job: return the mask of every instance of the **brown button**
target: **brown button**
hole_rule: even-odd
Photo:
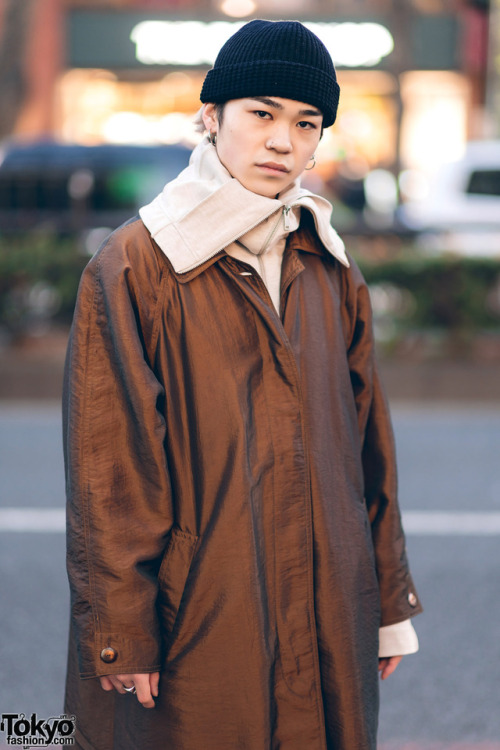
[[[105,647],[101,652],[100,656],[101,660],[107,663],[112,663],[117,659],[118,655],[117,651],[111,647]]]
[[[417,599],[416,595],[412,592],[410,592],[408,596],[408,601],[410,605],[410,606],[415,607],[417,606]]]

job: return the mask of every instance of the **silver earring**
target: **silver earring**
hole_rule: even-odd
[[[209,140],[211,144],[215,147],[216,146],[217,138],[217,137],[216,133],[210,132],[209,135]]]
[[[309,171],[313,169],[316,165],[316,158],[314,153],[312,157],[311,156],[310,162],[312,159],[313,163],[311,167],[307,167],[306,166],[305,171]]]

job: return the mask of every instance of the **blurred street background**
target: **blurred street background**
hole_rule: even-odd
[[[332,52],[341,88],[339,117],[322,138],[315,167],[303,184],[333,202],[332,221],[367,278],[371,291],[378,354],[394,417],[401,476],[401,501],[413,573],[426,610],[416,623],[422,647],[382,687],[380,750],[500,750],[500,202],[500,0],[13,0],[0,0],[0,711],[57,717],[62,711],[68,600],[64,566],[64,488],[59,404],[65,348],[81,270],[109,232],[133,215],[185,166],[199,137],[193,126],[202,82],[220,46],[241,24],[253,18],[294,18],[310,25]]]

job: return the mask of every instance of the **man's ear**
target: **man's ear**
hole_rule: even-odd
[[[202,116],[203,121],[205,128],[209,133],[211,132],[215,133],[217,129],[217,117],[214,103],[207,103],[203,105]]]

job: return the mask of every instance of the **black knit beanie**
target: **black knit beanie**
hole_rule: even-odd
[[[331,56],[321,40],[298,21],[277,21],[253,20],[246,24],[223,45],[217,57],[213,68],[207,73],[200,96],[201,102],[222,103],[234,99],[256,96],[274,96],[304,102],[317,107],[324,114],[323,127],[329,127],[336,119],[340,90]]]

